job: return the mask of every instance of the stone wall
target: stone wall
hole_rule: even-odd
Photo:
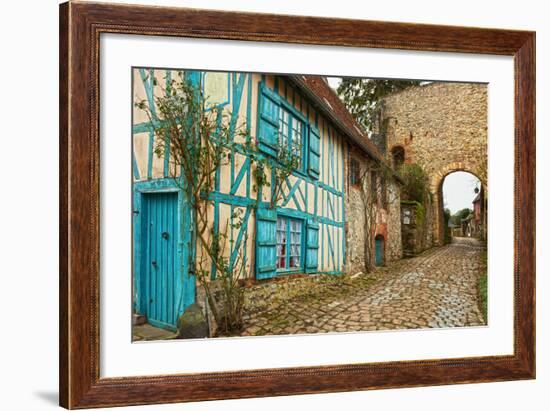
[[[387,223],[386,256],[386,262],[390,262],[402,258],[403,254],[402,240],[401,219],[401,194],[400,185],[395,180],[390,184],[388,186],[388,196]]]
[[[349,172],[349,157],[345,168],[347,172],[346,179],[345,206],[345,215],[346,221],[345,225],[346,257],[346,264],[345,271],[353,274],[364,270],[364,258],[365,252],[364,241],[365,235],[364,231],[365,223],[365,218],[363,202],[361,198],[361,187],[350,185]],[[352,150],[352,154],[357,159],[367,160],[357,152]],[[361,170],[363,170],[364,165],[361,163]]]
[[[434,209],[433,230],[434,242],[441,245],[443,238],[440,231],[442,227],[441,187],[443,179],[450,173],[456,171],[465,171],[470,172],[479,178],[486,189],[487,152],[487,85],[471,83],[449,83],[435,82],[420,86],[412,87],[386,97],[383,104],[383,116],[387,121],[387,155],[389,160],[393,148],[400,146],[405,149],[405,163],[416,163],[422,166],[429,176]]]
[[[364,205],[361,195],[361,187],[357,185],[351,185],[349,177],[349,165],[346,163],[346,170],[348,174],[346,180],[345,206],[346,224],[346,272],[351,273],[364,272],[365,252],[365,220]],[[393,179],[387,183],[387,209],[383,209],[380,204],[376,205],[376,234],[371,236],[373,244],[370,249],[374,250],[374,237],[379,234],[384,237],[385,245],[385,259],[386,263],[402,258],[401,220],[400,199],[400,187],[398,181]],[[360,167],[360,174],[364,173],[371,159],[355,148],[350,147],[346,162],[349,163],[350,156],[359,161]],[[365,189],[368,189],[369,179],[363,182]]]

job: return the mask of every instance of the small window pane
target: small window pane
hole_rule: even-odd
[[[301,268],[302,233],[302,223],[300,220],[285,218],[287,217],[278,217],[277,222],[277,269],[294,268]]]
[[[295,268],[300,267],[301,241],[301,231],[302,223],[297,220],[290,220],[291,225],[290,228],[291,233],[290,250],[290,260],[289,264],[290,268]]]
[[[278,141],[280,149],[293,154],[298,158],[298,166],[301,166],[302,149],[304,133],[304,125],[301,120],[291,114],[288,110],[281,108],[279,114],[279,118]]]
[[[288,111],[282,109],[280,110],[279,125],[279,144],[281,148],[288,149],[288,141],[289,115]]]
[[[294,118],[293,117],[292,136],[292,145],[291,149],[294,155],[298,157],[301,161],[302,143],[302,138],[303,134],[302,129],[303,129],[302,122]]]
[[[287,252],[286,242],[287,229],[286,231],[287,223],[286,219],[282,218],[277,218],[277,230],[276,234],[277,246],[277,268],[286,268],[286,258]]]

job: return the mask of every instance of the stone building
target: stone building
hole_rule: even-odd
[[[458,83],[433,82],[412,87],[390,95],[384,98],[382,116],[387,124],[386,135],[387,159],[396,167],[403,163],[417,163],[427,172],[433,203],[433,217],[431,221],[434,245],[442,245],[444,240],[444,230],[442,184],[446,176],[455,171],[467,171],[478,177],[486,194],[487,190],[487,85],[476,83]]]
[[[365,271],[365,260],[369,253],[374,265],[384,265],[392,261],[402,258],[401,224],[400,219],[401,181],[397,175],[392,173],[388,174],[389,166],[379,159],[380,153],[373,150],[371,155],[366,154],[350,146],[348,150],[347,165],[348,175],[346,189],[345,211],[347,217],[346,230],[347,272],[354,272]],[[366,232],[370,225],[371,233]]]
[[[485,193],[482,186],[481,189],[475,188],[476,196],[472,202],[473,208],[473,219],[474,235],[480,239],[485,240],[487,232],[487,207]]]

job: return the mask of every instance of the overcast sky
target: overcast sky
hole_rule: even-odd
[[[327,77],[328,82],[331,87],[332,88],[336,90],[342,80],[340,77]]]
[[[480,183],[477,177],[469,173],[460,171],[449,174],[445,179],[443,185],[443,189],[444,207],[449,208],[452,214],[464,208],[473,208],[472,202],[476,195],[474,191],[475,187],[479,187]]]

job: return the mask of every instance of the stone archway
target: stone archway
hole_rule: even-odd
[[[482,186],[486,188],[487,144],[487,85],[479,83],[430,82],[430,83],[411,87],[384,97],[382,116],[384,120],[393,119],[387,122],[386,137],[386,145],[391,150],[386,155],[389,160],[393,160],[391,149],[397,146],[402,146],[405,150],[405,164],[417,164],[423,168],[429,179],[431,197],[426,212],[432,212],[429,220],[432,227],[426,239],[426,246],[442,244],[444,238],[441,234],[441,221],[443,214],[440,190],[443,178],[454,171],[464,171],[472,173],[480,179]]]
[[[445,228],[444,223],[443,194],[443,183],[446,177],[451,174],[458,171],[466,172],[476,177],[480,182],[482,187],[486,192],[486,182],[474,171],[477,169],[476,165],[469,162],[454,162],[446,165],[434,173],[430,177],[430,191],[432,195],[434,215],[433,224],[433,241],[435,245],[444,245],[444,232]]]

